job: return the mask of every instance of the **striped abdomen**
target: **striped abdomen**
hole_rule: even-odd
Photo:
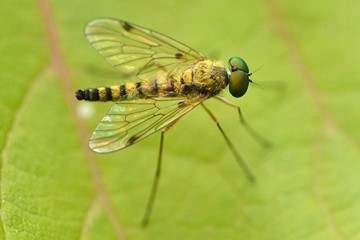
[[[132,83],[134,84],[119,85],[108,87],[91,88],[82,90],[77,90],[75,94],[76,94],[76,98],[79,100],[94,101],[117,101],[123,98],[129,94],[129,93],[136,94],[140,95],[138,88],[142,85],[139,83]]]
[[[144,81],[136,83],[127,83],[124,85],[118,85],[109,87],[105,87],[93,88],[81,90],[76,91],[76,97],[78,100],[95,101],[112,101],[129,100],[142,98],[155,97],[173,97],[178,96],[180,87],[175,79],[165,80],[158,79],[153,81]]]

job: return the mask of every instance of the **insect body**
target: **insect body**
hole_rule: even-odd
[[[119,101],[151,98],[164,97],[162,98],[181,97],[191,99],[200,97],[207,98],[214,96],[221,92],[229,83],[228,74],[221,62],[209,60],[203,60],[188,68],[183,70],[179,70],[170,75],[160,76],[154,79],[147,79],[140,82],[131,83],[124,85],[113,86],[109,88],[104,87],[91,89],[80,90],[75,93],[78,100],[97,101]]]
[[[114,105],[98,124],[89,141],[89,146],[94,152],[107,153],[122,149],[135,143],[157,131],[161,131],[160,149],[156,174],[146,212],[142,223],[147,225],[155,198],[160,172],[164,134],[173,125],[185,114],[200,104],[215,122],[220,130],[236,159],[250,180],[255,179],[214,116],[203,103],[207,99],[213,97],[232,107],[238,109],[242,122],[251,135],[259,140],[263,141],[246,123],[241,114],[240,108],[217,95],[229,85],[230,93],[235,97],[241,97],[246,93],[250,80],[249,68],[244,60],[238,57],[229,58],[229,74],[221,62],[208,59],[193,49],[171,38],[149,29],[121,20],[105,18],[92,20],[86,27],[85,32],[88,39],[97,51],[116,69],[133,77],[130,81],[109,87],[90,88],[76,91],[77,100],[96,101],[113,101]]]

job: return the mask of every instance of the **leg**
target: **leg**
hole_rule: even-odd
[[[161,169],[162,155],[163,146],[163,142],[165,130],[164,129],[161,133],[160,146],[159,153],[156,170],[154,179],[151,192],[147,205],[144,216],[142,221],[142,225],[145,226],[148,224],[151,214],[153,208],[154,202],[156,196]]]
[[[201,105],[210,116],[211,118],[215,123],[225,139],[228,146],[234,155],[238,163],[242,169],[245,175],[248,179],[249,181],[253,182],[255,181],[255,177],[252,173],[251,171],[234,146],[221,127],[215,116],[212,113],[202,102]]]
[[[248,124],[245,120],[240,109],[240,107],[232,103],[223,97],[217,96],[214,98],[216,99],[231,107],[236,108],[238,111],[241,123],[242,123],[246,130],[252,138],[254,138],[257,143],[266,148],[270,147],[271,145],[271,143],[269,141],[262,137],[252,128]]]
[[[178,119],[166,127],[161,131],[161,135],[159,152],[156,170],[150,195],[147,205],[142,222],[142,226],[146,226],[148,223],[150,219],[155,200],[157,192],[159,180],[160,178],[161,168],[162,158],[163,146],[164,136],[165,132],[171,128],[179,119]]]

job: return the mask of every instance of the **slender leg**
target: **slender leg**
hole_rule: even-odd
[[[164,138],[164,134],[166,130],[164,129],[161,133],[160,146],[159,153],[156,170],[151,192],[147,205],[144,216],[142,221],[142,225],[145,226],[147,225],[150,219],[157,191],[160,177],[161,169],[162,158],[163,142]]]
[[[166,127],[161,131],[161,135],[159,152],[156,170],[150,195],[145,212],[143,217],[142,224],[145,228],[149,222],[154,204],[157,192],[159,182],[160,178],[161,169],[162,157],[163,148],[164,136],[165,132],[169,130],[180,118],[179,118]]]
[[[211,111],[202,103],[201,104],[201,105],[209,115],[211,118],[215,123],[225,139],[228,146],[231,150],[235,157],[238,163],[242,169],[245,175],[248,179],[249,181],[253,182],[255,181],[255,177],[247,165],[230,140],[223,130],[218,121]]]
[[[245,120],[242,114],[240,107],[232,103],[223,97],[217,96],[215,98],[220,101],[229,106],[237,109],[238,111],[241,123],[242,123],[246,130],[253,139],[260,145],[266,148],[271,147],[271,143],[255,131]]]

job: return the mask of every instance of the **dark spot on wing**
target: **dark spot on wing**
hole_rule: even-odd
[[[183,54],[180,53],[176,53],[175,56],[175,58],[179,59],[183,58]]]
[[[180,102],[178,104],[179,109],[180,108],[187,106],[186,105],[184,101]]]
[[[127,32],[132,31],[130,30],[134,27],[130,26],[132,25],[127,22],[121,22],[121,24],[125,31],[129,31]]]
[[[139,139],[140,136],[137,136],[135,135],[131,137],[130,136],[129,140],[128,140],[126,145],[129,146],[133,144],[137,139]]]

